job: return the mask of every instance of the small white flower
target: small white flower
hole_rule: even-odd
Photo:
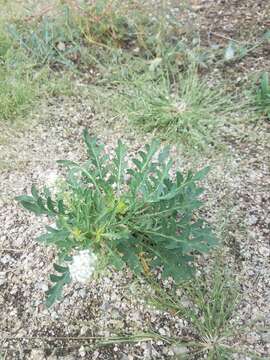
[[[96,255],[88,250],[83,250],[78,253],[78,254],[73,256],[73,260],[71,265],[69,265],[70,274],[72,279],[79,282],[83,283],[87,283],[89,280],[95,269],[95,264],[97,259]]]
[[[55,184],[58,178],[58,175],[57,170],[50,170],[45,173],[45,178],[47,186],[49,186],[49,188],[54,188],[55,186]]]

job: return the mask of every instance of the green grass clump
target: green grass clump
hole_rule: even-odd
[[[28,105],[42,94],[58,94],[62,91],[69,94],[70,90],[63,83],[56,80],[58,70],[72,72],[81,77],[90,69],[97,73],[101,73],[101,77],[104,81],[108,80],[107,86],[112,84],[111,80],[121,82],[126,75],[120,72],[125,68],[121,64],[126,63],[126,70],[131,74],[130,66],[137,61],[141,68],[140,73],[158,68],[160,73],[165,65],[170,67],[171,72],[177,72],[176,58],[182,50],[174,44],[171,35],[176,35],[179,29],[171,18],[166,19],[162,11],[158,15],[154,13],[150,14],[149,8],[140,1],[123,3],[118,0],[99,0],[93,3],[84,5],[79,9],[67,6],[66,4],[56,7],[56,14],[47,14],[40,18],[33,18],[27,21],[13,19],[9,24],[1,27],[5,30],[0,31],[0,51],[2,72],[0,85],[3,89],[7,86],[8,91],[2,98],[2,119],[13,118],[26,109]],[[7,61],[6,56],[9,50],[9,58],[16,64],[17,73],[7,71]],[[19,63],[17,59],[22,53],[24,57],[24,63]],[[99,82],[100,78],[94,78],[93,82]],[[146,65],[147,61],[151,61],[150,66]],[[128,64],[127,58],[131,59]],[[41,71],[42,76],[38,75]]]
[[[181,359],[205,358],[211,360],[224,359],[230,359],[237,355],[248,355],[252,358],[256,359],[261,358],[256,352],[248,352],[240,346],[236,339],[240,336],[245,336],[249,328],[241,324],[237,324],[232,321],[234,317],[236,309],[239,304],[240,289],[238,283],[233,279],[232,275],[228,269],[221,269],[220,265],[216,264],[212,269],[212,275],[202,275],[193,281],[182,284],[180,298],[175,289],[169,291],[164,289],[157,284],[155,285],[156,293],[150,302],[156,306],[170,312],[180,318],[187,321],[190,333],[185,339],[174,337],[167,337],[167,341],[172,343],[174,349],[182,350],[181,355]]]
[[[64,77],[52,69],[58,65],[66,65],[67,67],[71,64],[71,60],[65,54],[73,54],[67,42],[62,44],[61,41],[65,39],[64,32],[67,28],[62,28],[47,19],[43,19],[40,24],[34,24],[18,23],[11,25],[7,25],[1,19],[0,30],[0,120],[13,120],[27,113],[34,101],[38,100],[42,96],[54,96],[62,94],[73,94],[72,85],[70,81],[71,74],[66,72]],[[60,43],[65,49],[57,49]]]
[[[32,65],[20,50],[14,49],[11,41],[5,32],[1,30],[0,37],[6,41],[1,43],[0,53],[0,120],[12,119],[25,111],[37,95],[37,83],[34,79]]]
[[[0,59],[1,60],[0,67],[0,121],[15,120],[15,119],[24,115],[28,112],[33,103],[43,96],[56,96],[62,94],[69,94],[73,93],[72,86],[67,73],[64,77],[52,72],[48,66],[44,66],[43,68],[38,68],[36,64],[30,60],[22,50],[15,47],[12,45]]]
[[[28,23],[18,21],[8,26],[7,29],[9,35],[16,47],[19,47],[38,67],[47,64],[51,67],[60,66],[70,67],[74,66],[80,55],[80,50],[81,46],[80,39],[80,32],[73,22],[68,7],[62,8],[63,14],[57,17],[44,17],[40,20],[33,20]]]
[[[35,97],[35,88],[30,80],[26,78],[16,76],[16,74],[10,74],[7,76],[0,71],[0,120],[4,120],[11,119],[23,113],[27,109],[29,105]]]
[[[20,51],[14,50],[12,41],[5,30],[5,26],[1,22],[0,27],[0,120],[6,120],[14,117],[22,113],[27,107],[35,95],[35,90],[33,86],[29,71],[26,67],[25,62],[25,58]]]
[[[180,335],[175,335],[174,331],[170,328],[170,335],[165,335],[151,329],[144,333],[140,332],[129,335],[122,335],[106,339],[105,341],[101,340],[100,344],[131,343],[135,341],[163,341],[175,355],[171,358],[184,360],[195,359],[222,360],[236,359],[248,356],[251,359],[268,359],[255,350],[248,350],[242,340],[252,331],[262,331],[261,327],[256,329],[254,321],[244,324],[236,318],[237,310],[241,305],[239,278],[235,278],[234,273],[220,261],[223,256],[220,252],[217,256],[219,260],[208,268],[209,272],[201,274],[191,281],[182,282],[179,286],[172,286],[171,290],[150,278],[148,280],[150,293],[138,283],[131,293],[145,297],[150,305],[171,314],[175,318],[183,320],[183,328]],[[267,331],[266,327],[262,329]]]
[[[197,279],[191,284],[183,284],[182,290],[184,294],[185,299],[189,304],[189,306],[184,306],[181,299],[175,294],[171,294],[163,290],[158,288],[153,303],[157,306],[172,311],[175,315],[185,319],[190,325],[195,335],[193,340],[188,341],[181,343],[181,339],[179,339],[178,345],[186,347],[188,354],[185,356],[207,355],[206,359],[225,359],[231,354],[231,350],[226,340],[234,333],[234,328],[230,325],[230,321],[233,317],[237,302],[238,293],[237,289],[231,282],[225,274],[218,270],[213,275],[212,283],[203,278]],[[178,344],[176,338],[174,343]]]
[[[5,31],[2,24],[0,24],[0,59],[4,59],[2,58],[6,55],[7,51],[11,48],[12,44],[12,43],[8,35]]]
[[[130,120],[147,131],[154,131],[163,139],[170,139],[178,141],[188,148],[202,148],[214,141],[214,138],[225,115],[231,107],[230,98],[225,95],[221,89],[212,88],[203,80],[198,75],[196,68],[191,67],[188,71],[178,77],[175,82],[171,83],[167,78],[161,77],[156,79],[147,75],[139,76],[124,87],[122,99],[117,102],[123,105],[121,109]]]

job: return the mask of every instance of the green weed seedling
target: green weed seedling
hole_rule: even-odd
[[[53,245],[57,247],[60,259],[70,259],[76,251],[91,251],[101,264],[114,266],[118,271],[127,265],[137,276],[145,275],[150,276],[156,268],[162,269],[163,278],[172,277],[177,282],[193,274],[192,262],[195,254],[207,252],[216,245],[216,241],[207,223],[201,219],[196,211],[203,203],[198,199],[204,190],[195,184],[203,179],[209,169],[205,168],[194,174],[190,172],[185,176],[178,171],[175,177],[170,176],[173,162],[169,157],[169,151],[167,147],[159,151],[159,144],[155,141],[148,145],[132,159],[133,166],[129,167],[127,163],[127,150],[125,145],[119,140],[112,161],[104,151],[104,146],[95,139],[90,137],[85,129],[84,138],[89,158],[83,165],[66,159],[58,163],[68,169],[65,183],[54,196],[48,188],[40,192],[33,186],[31,195],[18,196],[17,200],[28,210],[38,215],[45,215],[55,218],[55,227],[47,226],[47,233],[39,237],[38,241],[46,245]],[[54,267],[61,275],[53,276],[54,288],[49,290],[48,306],[60,297],[63,285],[70,281],[69,266]]]

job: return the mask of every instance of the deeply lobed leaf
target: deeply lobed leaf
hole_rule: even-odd
[[[32,187],[32,196],[24,195],[16,198],[27,210],[55,217],[56,227],[47,227],[47,233],[37,239],[44,244],[56,246],[62,258],[71,255],[74,250],[90,249],[108,263],[119,269],[126,265],[137,274],[151,276],[157,268],[162,269],[162,277],[171,276],[176,282],[192,274],[192,261],[195,254],[207,252],[216,245],[216,241],[208,225],[195,212],[203,204],[199,197],[203,191],[196,183],[202,180],[209,171],[208,166],[194,174],[190,172],[185,176],[178,171],[175,177],[171,177],[173,162],[169,157],[169,147],[159,150],[160,146],[156,141],[147,146],[132,159],[134,166],[128,169],[126,158],[127,154],[125,145],[119,140],[114,156],[111,161],[104,151],[104,145],[99,143],[96,138],[91,138],[85,129],[84,138],[87,147],[88,159],[83,165],[66,159],[58,163],[67,167],[66,184],[58,193],[54,200],[48,189],[40,194],[35,187]],[[65,267],[54,265],[55,270],[61,275],[52,275],[51,280],[54,284],[48,293],[48,305],[59,299],[63,286],[71,280]]]

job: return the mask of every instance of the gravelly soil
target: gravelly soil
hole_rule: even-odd
[[[1,332],[6,340],[2,340],[2,347],[8,350],[8,358],[44,358],[48,355],[51,360],[56,356],[73,358],[89,356],[94,359],[130,358],[139,354],[146,358],[158,352],[145,342],[130,349],[130,346],[119,348],[115,346],[110,349],[88,353],[82,346],[82,341],[68,340],[67,337],[86,336],[111,335],[120,331],[128,333],[162,327],[164,322],[167,332],[175,331],[180,335],[185,323],[180,319],[175,319],[170,315],[148,307],[131,286],[132,274],[113,273],[109,272],[100,280],[93,281],[87,288],[80,288],[76,284],[67,289],[67,297],[50,312],[43,307],[44,292],[47,288],[47,277],[51,267],[54,254],[52,250],[37,246],[33,240],[41,231],[46,219],[38,221],[35,217],[22,211],[13,199],[15,195],[28,191],[32,182],[40,185],[46,183],[57,170],[55,161],[62,158],[79,159],[84,157],[81,135],[83,127],[87,127],[90,133],[96,132],[97,127],[91,108],[75,99],[71,101],[58,99],[55,103],[42,109],[40,118],[30,130],[14,132],[6,144],[2,145],[1,153],[5,154],[3,162],[11,167],[1,172],[1,181],[2,185],[0,218],[3,228],[1,234],[1,309]],[[116,129],[103,127],[103,137],[108,145],[108,151],[113,147],[118,138],[124,136]],[[135,149],[141,146],[132,134],[128,136]],[[58,341],[49,339],[57,336],[66,338]],[[164,349],[158,358],[162,358]],[[161,347],[162,343],[155,346]]]
[[[72,283],[66,290],[63,302],[49,311],[43,306],[44,292],[48,286],[47,278],[54,258],[54,251],[37,245],[33,239],[43,231],[43,225],[47,223],[48,219],[38,219],[20,208],[13,199],[17,195],[29,191],[31,184],[42,185],[59,173],[55,160],[63,158],[82,160],[85,155],[81,135],[84,127],[104,141],[109,152],[114,147],[118,138],[124,139],[132,151],[138,150],[144,143],[149,141],[149,136],[138,134],[122,121],[106,122],[95,114],[86,99],[58,98],[40,105],[37,113],[32,114],[31,126],[20,130],[0,124],[0,179],[1,187],[0,210],[0,348],[6,359],[119,359],[123,360],[142,359],[173,359],[177,357],[173,348],[161,341],[146,341],[134,344],[105,346],[94,348],[90,337],[100,335],[104,337],[119,333],[132,333],[152,329],[163,335],[193,338],[193,331],[185,321],[168,313],[148,306],[144,294],[151,290],[143,283],[133,285],[132,276],[129,272],[115,273],[108,270],[102,278],[95,279],[85,288]],[[270,219],[269,215],[270,185],[270,123],[263,119],[256,125],[235,121],[234,127],[225,133],[228,152],[190,159],[176,149],[172,151],[177,165],[185,169],[191,166],[201,167],[208,163],[212,164],[212,170],[206,183],[207,208],[203,211],[224,241],[222,253],[223,260],[228,268],[233,270],[236,282],[240,284],[240,302],[231,321],[234,326],[247,325],[246,331],[236,336],[231,343],[242,348],[243,352],[256,351],[259,357],[270,356]],[[210,31],[243,40],[245,33],[240,31],[238,19],[247,17],[249,22],[242,22],[247,31],[257,29],[259,37],[267,27],[269,19],[266,1],[247,1],[234,1],[192,1],[192,7],[185,12],[202,30],[202,37]],[[269,48],[263,47],[255,56],[251,55],[235,66],[237,78],[239,72],[269,67]],[[200,258],[197,266],[207,273],[214,258]],[[249,359],[248,355],[236,355],[234,359]],[[223,47],[227,40],[215,38]],[[212,21],[216,12],[220,21]],[[258,21],[253,21],[255,11]]]
[[[148,289],[146,285],[132,286],[132,275],[128,273],[115,273],[108,271],[102,278],[93,280],[87,287],[80,287],[74,283],[66,289],[64,301],[49,311],[43,305],[44,293],[48,285],[47,279],[54,257],[53,250],[36,245],[34,239],[41,231],[46,219],[38,219],[24,211],[14,202],[13,197],[28,191],[33,182],[40,186],[58,171],[54,161],[61,158],[83,159],[85,155],[81,138],[82,128],[87,127],[92,134],[97,134],[107,145],[107,150],[111,151],[119,137],[123,138],[134,152],[147,140],[133,132],[120,122],[107,124],[101,123],[85,100],[62,98],[42,106],[31,129],[8,131],[2,128],[2,137],[7,139],[1,146],[2,159],[8,166],[1,171],[1,208],[0,212],[1,234],[0,265],[1,347],[7,350],[6,359],[41,359],[75,359],[79,358],[104,359],[164,359],[176,357],[171,348],[162,342],[144,342],[134,345],[117,345],[91,350],[91,342],[76,341],[75,337],[108,336],[121,332],[126,333],[152,329],[164,334],[182,337],[188,335],[192,336],[192,330],[185,321],[168,313],[149,307],[140,292]],[[263,122],[246,141],[237,139],[231,146],[230,154],[206,160],[212,163],[212,172],[206,184],[207,216],[219,232],[223,231],[225,241],[223,254],[229,267],[236,270],[236,279],[241,285],[241,300],[232,322],[237,325],[255,323],[244,335],[239,335],[235,342],[248,350],[255,350],[258,354],[269,355],[270,300],[269,195],[270,180],[269,173],[269,124]],[[185,169],[191,161],[174,149],[173,154]],[[204,269],[206,264],[202,258],[199,262]],[[252,133],[247,124],[246,133]],[[269,329],[263,331],[258,328]]]

